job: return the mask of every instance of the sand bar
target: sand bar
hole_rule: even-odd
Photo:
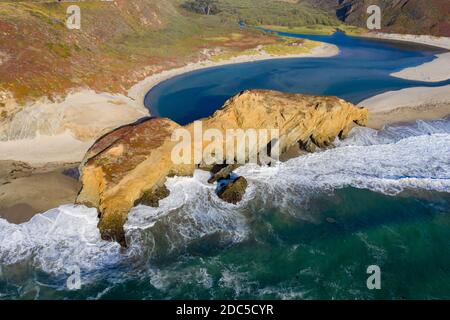
[[[437,82],[444,81],[450,79],[450,53],[446,53],[437,55],[437,58],[430,62],[421,65],[416,67],[407,68],[395,73],[391,74],[393,76],[404,79],[411,80],[431,82]]]
[[[379,39],[399,41],[408,42],[436,47],[445,49],[450,50],[450,37],[439,37],[427,35],[414,35],[406,34],[384,33],[367,33],[363,35],[357,35],[363,37]]]
[[[430,62],[414,67],[404,69],[398,72],[392,73],[392,76],[404,79],[410,80],[430,82],[438,82],[450,79],[450,52],[445,52],[447,53],[438,54],[434,60]],[[380,33],[368,33],[361,36],[362,37],[398,41],[419,44],[450,50],[450,37],[438,37],[426,35],[411,35]]]
[[[450,85],[432,88],[426,87],[417,87],[387,92],[362,101],[359,105],[368,108],[371,114],[369,126],[375,128],[381,128],[384,124],[399,122],[408,122],[420,119],[425,120],[442,118],[450,114]]]

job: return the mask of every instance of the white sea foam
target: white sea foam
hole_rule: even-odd
[[[450,192],[450,129],[448,124],[438,123],[434,126],[420,121],[415,126],[407,127],[390,127],[380,132],[365,128],[359,128],[353,131],[348,140],[341,142],[337,142],[336,148],[296,158],[279,165],[278,170],[270,177],[260,169],[255,167],[243,167],[238,170],[238,174],[244,175],[257,185],[260,192],[266,195],[272,195],[271,200],[275,197],[281,203],[292,197],[300,199],[304,196],[308,197],[315,190],[332,190],[349,186],[367,189],[391,195],[397,194],[408,189],[418,189]]]
[[[171,290],[172,289],[179,290],[180,285],[185,279],[189,279],[194,283],[206,289],[209,289],[213,287],[213,278],[208,272],[206,268],[198,267],[199,266],[183,267],[175,264],[175,268],[153,269],[148,272],[150,284],[156,289],[163,291]]]
[[[80,206],[67,205],[36,216],[28,222],[20,225],[11,224],[0,218],[0,264],[14,264],[30,258],[35,266],[49,273],[65,273],[75,266],[87,271],[114,264],[119,256],[119,244],[102,241],[97,227],[98,220],[96,210]]]
[[[83,271],[100,271],[116,265],[131,257],[146,260],[155,253],[163,254],[182,249],[200,239],[216,234],[225,244],[240,242],[248,236],[249,228],[246,215],[269,204],[278,208],[289,207],[292,203],[298,208],[303,202],[320,191],[329,191],[349,186],[368,189],[392,195],[408,189],[432,190],[450,193],[450,121],[437,122],[419,122],[413,126],[389,127],[379,132],[360,128],[353,130],[348,140],[336,143],[336,148],[296,158],[282,164],[277,168],[266,168],[247,166],[238,169],[238,173],[248,178],[250,185],[243,202],[236,206],[222,202],[215,193],[215,188],[207,183],[208,173],[197,171],[193,177],[176,177],[168,179],[167,186],[172,194],[161,202],[159,209],[140,206],[132,209],[125,227],[131,248],[126,252],[121,252],[119,245],[101,240],[97,226],[98,220],[96,211],[82,206],[64,206],[36,216],[29,222],[16,226],[0,218],[0,265],[9,265],[24,261],[31,262],[33,266],[48,273],[58,274],[65,273],[76,265]]]
[[[219,199],[215,192],[215,186],[207,183],[209,172],[197,170],[192,177],[176,177],[168,179],[166,185],[171,193],[169,197],[160,201],[160,205],[157,209],[145,206],[138,206],[130,211],[129,218],[125,228],[130,239],[139,246],[145,245],[147,251],[164,244],[169,252],[183,248],[191,242],[213,234],[220,234],[220,241],[235,243],[243,240],[248,235],[248,229],[245,218],[241,212],[244,207],[244,202],[237,206],[225,203]],[[155,226],[156,222],[160,225]]]
[[[387,126],[382,130],[377,130],[361,127],[355,127],[350,133],[348,138],[342,141],[337,141],[336,146],[344,146],[357,145],[364,146],[394,143],[406,138],[434,134],[450,134],[450,120],[443,120],[425,121],[419,120],[414,123],[406,125],[391,125]]]

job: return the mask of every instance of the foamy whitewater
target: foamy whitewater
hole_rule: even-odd
[[[161,201],[159,208],[139,206],[131,210],[126,226],[129,248],[123,251],[118,244],[101,240],[97,226],[98,220],[96,210],[82,206],[66,205],[36,216],[29,222],[15,226],[0,218],[0,266],[28,264],[34,269],[56,277],[66,275],[75,266],[79,267],[85,276],[82,280],[86,282],[108,277],[108,281],[119,282],[131,277],[140,278],[139,274],[126,274],[127,266],[146,265],[150,260],[184,253],[187,248],[206,238],[220,247],[226,247],[240,242],[247,238],[250,231],[248,221],[253,213],[265,207],[274,207],[287,214],[295,214],[295,208],[306,205],[319,194],[331,193],[340,188],[349,187],[367,189],[388,195],[396,195],[402,192],[422,190],[450,192],[450,120],[422,121],[406,126],[390,126],[380,131],[364,128],[355,128],[346,141],[335,141],[335,147],[330,149],[292,159],[273,168],[264,168],[249,166],[239,168],[236,172],[249,180],[249,188],[243,201],[237,206],[224,203],[215,195],[215,187],[207,183],[209,173],[197,171],[193,178],[181,177],[170,178],[167,183],[172,195]],[[146,272],[151,274],[152,284],[156,288],[164,286],[164,271],[145,267]],[[201,270],[193,270],[192,276],[208,287],[208,275]],[[314,220],[314,213],[300,218]],[[223,276],[224,285],[229,281],[236,281]]]

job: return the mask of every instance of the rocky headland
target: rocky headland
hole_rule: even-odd
[[[231,170],[225,165],[218,169],[202,163],[198,163],[193,159],[189,163],[177,164],[171,159],[172,152],[177,142],[172,139],[173,130],[183,128],[169,119],[159,118],[149,118],[122,127],[100,138],[88,151],[80,167],[82,187],[77,203],[98,209],[100,216],[99,227],[103,238],[126,244],[123,227],[130,209],[139,204],[158,206],[158,200],[168,196],[168,191],[164,185],[169,176],[191,176],[197,168],[211,170],[215,173],[210,182],[229,177]],[[366,125],[368,118],[368,110],[354,105],[336,97],[324,97],[282,93],[273,91],[253,90],[243,92],[227,101],[224,106],[208,118],[202,120],[203,129],[214,129],[224,132],[229,129],[279,129],[278,143],[281,154],[291,153],[293,149],[302,149],[312,152],[316,147],[325,148],[331,145],[336,138],[344,139],[354,125]],[[244,179],[237,178],[220,192],[224,199],[234,203],[240,200],[247,183]],[[195,123],[183,127],[189,132],[194,133]],[[202,141],[202,148],[208,147],[211,141]]]

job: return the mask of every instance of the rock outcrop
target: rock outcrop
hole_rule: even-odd
[[[168,176],[191,176],[196,168],[207,168],[208,164],[195,159],[196,149],[208,147],[212,142],[203,139],[199,145],[190,145],[192,152],[189,153],[190,161],[178,165],[173,161],[172,152],[179,141],[172,141],[172,135],[176,129],[183,129],[194,135],[196,128],[194,123],[183,127],[168,119],[151,118],[117,129],[98,140],[88,152],[80,168],[83,187],[76,202],[98,208],[100,215],[99,227],[103,238],[118,241],[125,245],[123,226],[126,222],[128,211],[138,203],[157,205],[159,199],[169,194],[163,186]],[[303,147],[308,150],[330,146],[337,137],[345,138],[354,124],[365,125],[368,119],[368,111],[336,97],[325,97],[291,94],[262,90],[252,90],[243,92],[227,101],[225,105],[210,117],[202,120],[203,131],[210,129],[223,133],[229,129],[277,129],[279,133],[278,145],[281,153],[288,151],[294,146]],[[219,173],[213,182],[229,174],[229,170],[224,166],[215,173]],[[216,163],[226,163],[225,155],[216,155]]]
[[[236,204],[240,202],[245,194],[248,184],[247,180],[243,177],[241,177],[243,176],[239,177],[235,180],[227,184],[222,188],[218,191],[218,196],[223,200],[229,203]]]
[[[181,127],[171,120],[150,118],[118,129],[100,139],[96,143],[87,153],[80,170],[83,187],[76,202],[91,207],[95,207],[99,210],[101,217],[99,225],[103,238],[109,240],[115,240],[125,245],[123,226],[126,221],[129,209],[141,202],[155,204],[159,200],[156,196],[166,194],[160,190],[164,187],[165,179],[171,175],[187,175],[192,173],[195,165],[187,166],[173,166],[171,159],[171,149],[173,145],[171,138],[172,130]]]

